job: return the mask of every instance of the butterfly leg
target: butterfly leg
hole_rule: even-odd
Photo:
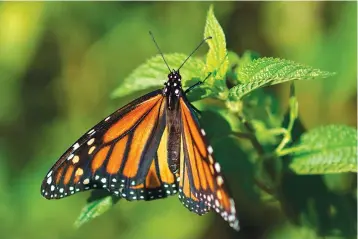
[[[206,78],[202,81],[198,81],[198,82],[191,86],[187,89],[185,90],[184,94],[186,94],[192,90],[194,88],[202,84],[210,77],[212,73],[210,72]]]

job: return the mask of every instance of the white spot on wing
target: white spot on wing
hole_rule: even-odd
[[[216,172],[220,173],[221,169],[220,165],[217,161],[214,165]]]
[[[80,146],[78,142],[73,145],[73,150],[75,150],[79,148]]]
[[[231,197],[230,199],[231,211],[234,215],[236,213],[235,204],[233,199]]]
[[[73,154],[69,155],[70,156],[66,159],[68,160],[71,160],[74,156],[74,154]]]
[[[47,180],[47,184],[50,184],[52,181],[52,177],[50,176]]]
[[[213,153],[213,148],[209,145],[207,149],[210,155],[211,154]]]
[[[53,171],[52,170],[47,174],[47,178],[51,176]]]
[[[74,164],[78,163],[80,158],[78,157],[80,156],[77,156],[73,157],[73,161],[72,159],[73,164]]]
[[[94,143],[95,139],[96,138],[91,138],[87,143],[87,145],[90,145]]]
[[[85,185],[89,184],[89,180],[90,181],[87,177],[83,182],[84,186]]]
[[[223,183],[225,181],[223,180],[222,176],[217,176],[216,180],[217,178],[217,183],[220,187]]]
[[[201,129],[201,132],[204,137],[206,134],[204,130],[205,129]]]

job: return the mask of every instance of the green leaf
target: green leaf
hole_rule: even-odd
[[[111,208],[118,200],[120,198],[113,196],[108,195],[110,196],[100,197],[96,198],[98,199],[90,199],[88,203],[86,205],[82,210],[79,217],[78,218],[74,224],[75,228],[79,228],[80,227],[84,224],[97,217],[101,215]]]
[[[152,87],[162,87],[167,78],[169,71],[160,55],[157,55],[138,67],[126,78],[124,80],[118,88],[113,92],[112,96],[113,98],[122,97],[130,94],[136,91],[143,90]],[[202,72],[205,67],[204,63],[200,58],[191,57],[185,64],[180,73],[182,77],[183,85],[187,85],[185,83],[193,78],[201,78],[203,72]],[[187,55],[178,53],[171,54],[165,54],[164,56],[170,67],[179,67],[187,57]]]
[[[225,35],[222,28],[219,23],[214,14],[213,7],[211,4],[208,12],[206,22],[204,33],[205,38],[210,36],[213,38],[207,41],[209,46],[209,50],[207,54],[206,63],[206,73],[213,73],[214,79],[224,79],[229,65],[229,61],[227,55]]]
[[[239,80],[237,72],[239,72],[240,68],[244,67],[250,63],[253,62],[251,61],[258,58],[258,54],[254,52],[250,51],[245,51],[243,55],[240,58],[235,52],[229,51],[228,52],[228,56],[229,64],[230,68],[227,71],[226,76],[226,80],[230,87],[238,85],[239,83],[243,83],[240,78]]]
[[[239,100],[244,96],[254,90],[265,86],[272,85],[294,80],[305,80],[317,78],[325,78],[334,75],[334,73],[324,71],[300,64],[294,62],[289,60],[274,58],[265,58],[267,57],[255,60],[243,67],[238,70],[238,79],[244,83],[232,88],[229,93],[229,100],[233,100],[235,101]]]
[[[348,126],[340,125],[328,125],[330,126],[325,126],[314,129],[302,135],[299,144],[295,146],[298,150],[292,156],[292,162],[290,163],[290,167],[296,174],[321,174],[332,173],[353,172],[357,172],[357,130]]]
[[[259,54],[255,52],[247,50],[243,53],[238,62],[238,66],[236,69],[236,73],[238,76],[238,81],[241,83],[245,83],[247,79],[248,78],[239,78],[240,74],[240,73],[242,70],[244,68],[251,63],[252,63],[252,61],[259,58]]]

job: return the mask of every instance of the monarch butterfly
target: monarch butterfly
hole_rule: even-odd
[[[239,230],[239,226],[234,202],[225,186],[220,164],[213,159],[213,148],[206,142],[204,130],[200,128],[194,107],[187,100],[186,95],[191,89],[205,81],[200,81],[184,91],[181,85],[181,77],[179,70],[194,52],[210,37],[203,40],[199,45],[188,57],[177,70],[171,70],[151,33],[150,33],[157,48],[170,72],[163,88],[149,93],[135,100],[111,114],[88,131],[65,152],[49,171],[42,183],[41,194],[48,199],[59,199],[86,190],[98,188],[107,189],[110,193],[128,200],[151,200],[168,197],[177,193],[180,200],[188,209],[199,215],[203,215],[211,209],[216,210],[234,229]]]

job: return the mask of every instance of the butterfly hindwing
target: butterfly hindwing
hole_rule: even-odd
[[[177,177],[171,172],[169,168],[167,147],[168,135],[168,129],[166,126],[162,135],[161,139],[148,172],[143,183],[129,188],[123,188],[120,196],[125,197],[129,200],[153,200],[163,198],[176,194],[178,191],[178,186]]]
[[[180,101],[181,116],[182,120],[183,159],[181,162],[181,177],[179,185],[181,200],[186,207],[200,215],[206,213],[210,207],[221,215],[234,229],[238,230],[239,228],[234,201],[230,196],[224,182],[224,178],[221,172],[220,164],[214,160],[212,147],[208,145],[205,139],[205,131],[201,129],[191,107],[183,97]]]

